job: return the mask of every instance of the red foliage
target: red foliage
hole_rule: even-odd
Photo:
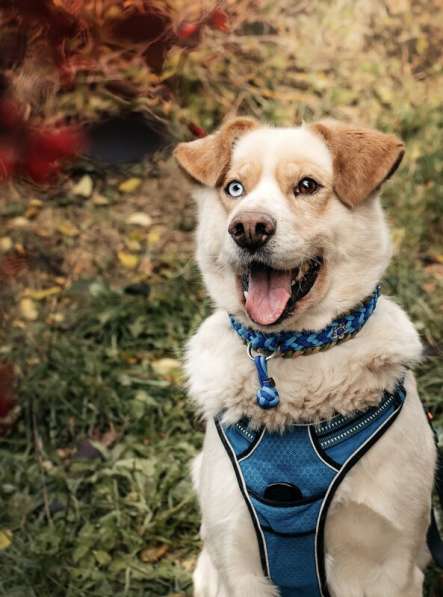
[[[229,18],[226,12],[220,8],[216,8],[210,13],[208,21],[211,26],[216,29],[223,32],[229,32]]]
[[[183,6],[189,17],[180,22],[179,13],[166,3],[162,4],[151,0],[102,0],[98,2],[91,0],[0,0],[0,183],[12,177],[27,177],[40,184],[52,182],[63,165],[63,161],[76,155],[85,148],[85,139],[79,130],[68,126],[50,127],[35,123],[34,107],[40,97],[36,89],[35,96],[24,86],[25,93],[19,94],[11,81],[17,81],[16,73],[23,69],[25,82],[29,72],[37,78],[40,60],[42,65],[42,80],[34,87],[44,90],[46,80],[49,88],[57,89],[57,82],[62,86],[61,94],[74,86],[77,73],[93,74],[91,81],[102,83],[126,99],[148,94],[146,78],[126,84],[120,79],[118,62],[140,64],[140,56],[150,71],[161,75],[169,52],[176,46],[189,51],[199,44],[205,26],[224,32],[229,31],[228,16],[219,1],[208,0],[210,9]],[[160,84],[153,81],[152,97],[158,100]],[[13,100],[21,96],[29,105],[23,106]],[[196,128],[195,136],[200,136],[205,132]],[[189,20],[190,12],[194,13],[193,20]]]
[[[170,16],[152,8],[142,13],[138,11],[129,12],[121,18],[115,20],[111,23],[110,28],[112,38],[117,41],[123,41],[131,43],[149,43],[161,39],[166,39],[171,36],[172,28],[172,24]]]
[[[18,19],[23,29],[31,29],[35,27],[44,30],[49,41],[56,46],[62,44],[66,39],[71,38],[80,32],[81,28],[81,24],[78,18],[61,7],[54,5],[53,0],[0,0],[0,8],[10,15]]]
[[[25,256],[16,254],[10,254],[0,259],[0,283],[3,285],[5,281],[7,281],[16,278],[19,273],[27,268],[28,264],[28,260]]]
[[[7,416],[14,406],[15,406],[16,402],[14,391],[15,378],[13,365],[10,363],[1,363],[0,366],[0,430],[1,428],[1,419]]]
[[[64,160],[74,157],[86,148],[86,137],[79,128],[70,126],[48,127],[35,127],[23,119],[23,112],[17,104],[8,99],[0,101],[0,182],[15,175],[28,177],[38,184],[45,184],[51,182],[58,173]]]
[[[207,136],[207,132],[201,127],[192,122],[191,121],[188,125],[189,130],[195,137],[200,138]]]
[[[17,157],[16,153],[13,148],[7,147],[0,147],[0,182],[3,182],[12,177],[15,173],[17,166]]]
[[[197,22],[184,22],[177,28],[177,36],[181,39],[187,39],[198,36],[200,32],[201,28],[201,23]]]
[[[0,100],[0,130],[2,128],[7,130],[11,130],[21,125],[23,121],[23,112],[16,103],[8,99]]]

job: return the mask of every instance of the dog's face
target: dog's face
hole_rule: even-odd
[[[371,292],[383,273],[390,256],[389,237],[376,194],[381,185],[397,168],[403,154],[403,145],[396,137],[367,129],[357,129],[330,120],[296,128],[273,128],[260,125],[252,119],[238,118],[227,123],[211,136],[177,146],[175,155],[180,165],[199,185],[195,193],[199,206],[199,222],[197,240],[197,256],[207,287],[215,303],[250,325],[274,329],[323,325],[338,313],[352,307]]]

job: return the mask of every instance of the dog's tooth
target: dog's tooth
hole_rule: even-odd
[[[245,290],[243,293],[245,299],[249,298],[248,297],[248,291]]]

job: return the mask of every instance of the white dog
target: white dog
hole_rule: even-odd
[[[196,185],[194,196],[198,205],[197,260],[216,309],[189,341],[186,364],[190,393],[206,423],[205,447],[193,464],[193,479],[201,507],[203,548],[193,577],[196,597],[318,597],[421,597],[427,560],[426,533],[429,525],[436,454],[434,439],[416,389],[411,367],[422,355],[419,337],[408,317],[394,301],[375,292],[391,256],[390,237],[377,193],[384,181],[395,171],[403,155],[403,144],[396,137],[327,120],[295,128],[272,128],[248,118],[235,118],[208,137],[179,145],[174,152],[179,164]],[[282,344],[276,351],[264,349],[260,342],[279,342],[283,337],[291,346],[301,338],[320,345],[285,352]],[[313,472],[305,485],[293,482],[307,472],[312,460]],[[326,479],[323,493],[315,495],[317,476]],[[343,314],[350,314],[354,328],[343,328]],[[354,433],[355,446],[351,449],[341,438]],[[333,328],[333,342],[322,338]]]

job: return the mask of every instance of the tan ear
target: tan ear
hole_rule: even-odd
[[[206,137],[189,142],[179,144],[174,151],[174,155],[182,169],[196,181],[204,185],[214,187],[228,167],[233,145],[240,136],[258,126],[258,122],[252,118],[238,117],[224,123],[216,132]]]
[[[348,206],[353,207],[362,202],[376,192],[379,188],[395,171],[398,167],[404,154],[404,143],[394,135],[382,133],[372,129],[359,128],[332,120],[325,120],[314,124],[310,127],[322,136],[333,156],[334,182],[334,190],[337,196]]]

